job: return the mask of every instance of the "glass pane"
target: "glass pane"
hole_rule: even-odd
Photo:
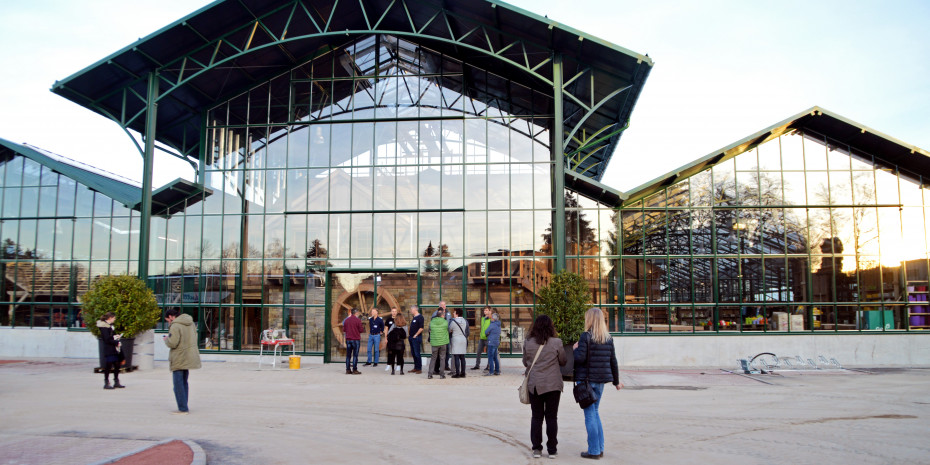
[[[488,209],[505,209],[509,208],[510,198],[510,165],[504,164],[493,164],[488,166],[489,173],[488,182],[488,186],[492,188],[488,194]]]
[[[803,170],[805,167],[804,162],[803,143],[803,139],[799,132],[795,132],[789,135],[780,137],[782,161],[784,170]]]
[[[769,171],[781,171],[781,166],[780,149],[779,140],[776,139],[763,144],[758,147],[758,157],[760,170]]]
[[[419,199],[419,209],[437,209],[441,207],[440,201],[441,189],[441,167],[438,165],[428,165],[420,167],[419,178],[419,187],[418,191]]]
[[[808,171],[815,170],[827,170],[826,159],[826,148],[822,136],[816,135],[806,134],[803,140],[804,148],[805,166]]]
[[[395,172],[398,169],[392,166],[386,167],[379,167],[373,170],[375,174],[374,185],[374,209],[379,210],[391,210],[395,208],[395,194],[397,193],[396,178]]]
[[[373,201],[373,189],[372,185],[373,181],[372,176],[373,169],[369,167],[363,168],[352,168],[352,210],[371,210]]]
[[[464,166],[459,164],[445,165],[442,168],[443,172],[442,181],[442,208],[449,209],[459,209],[463,208],[464,202]]]
[[[511,183],[510,188],[511,196],[510,203],[512,209],[533,209],[533,169],[534,165],[526,164],[513,164],[511,167]]]
[[[468,198],[467,208],[472,209],[485,209],[488,196],[487,191],[487,175],[488,169],[487,165],[465,165],[466,172],[465,181],[465,198]]]

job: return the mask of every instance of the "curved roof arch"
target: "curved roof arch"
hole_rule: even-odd
[[[157,76],[160,89],[156,140],[193,159],[199,154],[204,109],[285,70],[333,50],[361,35],[389,34],[414,40],[479,68],[494,70],[506,78],[535,89],[552,91],[552,61],[554,53],[563,56],[565,134],[575,134],[565,150],[576,158],[575,168],[593,178],[600,178],[653,64],[649,58],[539,16],[495,0],[287,0],[274,2],[261,0],[220,0],[195,12],[53,85],[52,91],[140,133],[144,131],[147,79],[150,74]],[[601,135],[600,139],[587,138],[593,134]]]

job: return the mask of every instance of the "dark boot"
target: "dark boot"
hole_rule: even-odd
[[[114,383],[113,387],[116,388],[125,388],[126,386],[121,384],[118,378],[114,378]]]
[[[109,381],[107,380],[105,383],[104,389],[106,390],[110,390],[115,389],[114,387],[110,385]]]
[[[392,363],[391,368],[391,375],[395,375],[395,367]]]

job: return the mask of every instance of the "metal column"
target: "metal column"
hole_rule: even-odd
[[[143,159],[144,163],[139,236],[138,267],[138,277],[147,283],[149,263],[151,216],[152,188],[153,164],[156,134],[157,102],[159,93],[158,78],[153,72],[148,75],[147,92],[147,101]]]
[[[553,57],[553,81],[554,93],[553,122],[551,134],[551,152],[554,163],[552,174],[553,178],[552,184],[553,188],[552,197],[555,208],[552,221],[551,239],[555,258],[555,266],[554,273],[566,269],[565,244],[565,179],[564,168],[565,162],[563,132],[564,134],[563,107],[563,83],[562,56],[556,53]]]

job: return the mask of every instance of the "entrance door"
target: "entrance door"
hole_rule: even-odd
[[[354,272],[330,272],[330,277],[326,281],[327,300],[329,311],[326,318],[329,329],[329,341],[326,353],[324,358],[326,362],[341,362],[345,360],[345,351],[346,347],[342,323],[349,315],[352,308],[359,308],[364,332],[361,337],[361,344],[359,359],[363,361],[367,358],[368,322],[369,313],[372,307],[377,308],[382,318],[390,314],[390,309],[396,307],[409,319],[409,306],[417,303],[417,271],[372,271]],[[386,352],[378,358],[386,360]]]

